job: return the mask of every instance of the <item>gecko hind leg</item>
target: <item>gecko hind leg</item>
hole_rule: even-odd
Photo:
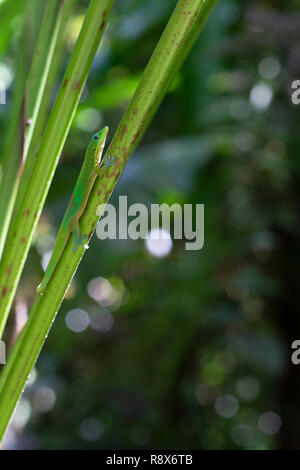
[[[89,246],[85,244],[87,243],[85,243],[88,237],[87,235],[83,236],[80,235],[79,239],[77,243],[76,244],[74,240],[74,243],[73,252],[75,252],[78,246],[83,246],[86,250],[88,247]]]
[[[88,246],[84,243],[87,241],[88,237],[87,235],[82,236],[80,232],[80,228],[79,221],[76,219],[71,221],[69,227],[71,231],[72,231],[74,244],[73,251],[74,252],[77,250],[78,246],[83,246],[84,248],[88,248]]]

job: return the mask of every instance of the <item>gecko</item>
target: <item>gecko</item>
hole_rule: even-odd
[[[42,281],[37,288],[37,292],[43,292],[52,276],[63,252],[70,235],[72,232],[74,244],[73,251],[75,252],[79,245],[84,246],[84,248],[88,248],[85,242],[89,236],[82,236],[80,232],[80,227],[79,220],[84,211],[91,191],[95,181],[100,172],[100,162],[108,130],[107,126],[95,134],[94,134],[86,150],[84,161],[71,198],[59,229],[57,237],[49,264],[44,274]]]

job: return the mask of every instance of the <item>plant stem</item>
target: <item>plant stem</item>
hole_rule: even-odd
[[[194,42],[211,8],[202,8],[205,0],[180,0],[154,52],[137,89],[121,121],[103,160],[109,155],[115,156],[116,161],[115,165],[109,168],[102,167],[102,175],[97,179],[91,194],[85,211],[80,220],[82,234],[87,234],[90,239],[100,215],[111,193],[130,154],[134,149],[142,134],[146,129],[154,113],[162,99],[171,81]],[[10,355],[7,365],[9,373],[5,372],[6,378],[1,391],[0,404],[0,440],[3,435],[32,368],[43,345],[70,282],[84,253],[84,247],[78,247],[74,254],[73,249],[73,241],[70,237],[55,272],[44,293],[37,296],[31,311],[23,336],[18,344],[18,352]],[[214,0],[206,0],[206,4],[214,5]]]
[[[17,176],[20,164],[22,151],[22,104],[28,71],[28,64],[30,64],[32,57],[33,43],[35,34],[31,31],[36,29],[36,23],[40,23],[40,16],[32,14],[32,9],[37,6],[35,0],[30,0],[27,4],[24,14],[24,18],[22,32],[18,42],[18,48],[16,58],[15,77],[14,90],[11,111],[8,121],[3,156],[1,163],[2,177],[0,187],[0,260],[1,258],[13,208],[18,185],[18,181]]]
[[[29,249],[34,231],[36,226],[55,171],[57,164],[73,118],[89,71],[107,21],[114,0],[91,0],[89,8],[78,39],[69,63],[53,109],[51,113],[44,137],[38,155],[31,179],[31,183],[25,195],[17,215],[13,219],[9,229],[8,237],[0,268],[0,339],[3,334],[9,312]]]
[[[52,25],[50,20],[51,27],[49,30],[49,24],[47,28],[52,35],[52,40],[50,44],[47,29],[42,36],[48,39],[48,41],[41,39],[40,44],[37,44],[36,51],[38,57],[42,55],[48,58],[45,64],[44,72],[39,72],[37,66],[33,67],[30,75],[41,77],[41,85],[39,91],[35,107],[28,105],[26,111],[26,118],[30,118],[31,122],[30,127],[30,132],[27,133],[26,140],[26,146],[24,153],[25,164],[23,169],[14,207],[14,215],[17,214],[28,188],[41,141],[42,135],[45,129],[49,110],[52,89],[56,80],[59,66],[62,56],[62,41],[68,19],[75,0],[68,0],[59,7],[59,3],[56,6],[57,15],[56,24]],[[50,15],[46,10],[45,17],[47,19]],[[52,6],[50,1],[51,8],[56,5],[54,1]],[[49,47],[49,53],[45,49]],[[38,88],[30,86],[34,89]],[[29,83],[31,83],[30,76]]]

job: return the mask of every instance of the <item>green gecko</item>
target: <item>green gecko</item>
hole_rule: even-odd
[[[96,178],[100,173],[100,162],[108,130],[108,127],[104,127],[101,131],[97,132],[92,138],[87,148],[83,164],[72,195],[71,199],[67,208],[60,227],[50,261],[45,273],[42,281],[37,288],[37,292],[42,292],[46,287],[53,274],[72,231],[73,234],[74,245],[73,252],[80,245],[88,248],[85,242],[88,237],[81,235],[80,230],[79,220],[85,209],[88,199]]]

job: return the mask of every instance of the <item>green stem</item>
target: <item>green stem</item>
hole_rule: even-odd
[[[31,0],[27,3],[24,18],[22,32],[19,41],[16,59],[15,77],[14,90],[11,111],[7,126],[4,152],[1,164],[2,174],[2,178],[0,188],[0,260],[1,258],[3,249],[14,205],[15,198],[18,186],[18,181],[17,176],[20,164],[22,152],[22,103],[24,95],[25,85],[28,73],[28,64],[30,64],[32,58],[33,42],[35,37],[36,23],[40,24],[40,8],[37,9],[36,0]],[[32,14],[33,8],[35,12],[38,10],[38,14]]]
[[[17,215],[13,219],[9,229],[7,241],[0,268],[0,339],[3,334],[9,312],[23,268],[30,246],[33,234],[36,226],[55,171],[59,158],[76,110],[85,82],[107,21],[114,0],[91,0],[89,8],[78,39],[69,63],[45,132],[31,178],[31,183],[25,195]]]
[[[62,57],[62,41],[68,19],[75,0],[68,0],[59,8],[59,4],[56,4],[57,18],[56,24],[52,25],[51,20],[49,23],[52,27],[47,26],[48,31],[52,33],[52,43],[47,44],[45,39],[38,44],[36,48],[37,57],[44,56],[48,58],[45,64],[43,77],[35,65],[32,75],[41,77],[41,86],[39,90],[36,106],[27,106],[26,115],[31,120],[30,129],[26,137],[26,147],[24,153],[25,163],[14,206],[14,214],[17,214],[28,188],[41,141],[42,136],[46,126],[46,121],[48,116],[52,90],[57,77],[59,67]],[[46,11],[45,19],[51,15]],[[43,37],[48,39],[48,35],[44,33]],[[49,47],[49,53],[44,49]],[[37,87],[30,87],[34,90]],[[55,5],[54,1],[51,9]]]
[[[171,80],[192,46],[211,8],[202,8],[205,0],[180,0],[157,46],[134,95],[114,136],[105,156],[112,155],[116,157],[115,165],[107,169],[102,165],[103,175],[97,179],[89,200],[86,210],[80,220],[82,233],[87,234],[91,237],[101,211],[97,210],[100,205],[103,209],[111,193],[130,154],[136,146],[139,139],[148,126],[151,118],[159,105]],[[36,360],[73,276],[84,253],[84,248],[80,247],[73,253],[73,243],[70,237],[54,275],[51,279],[44,293],[37,296],[30,313],[29,319],[22,339],[18,344],[18,353],[13,352],[4,368],[8,368],[9,373],[6,372],[6,379],[1,391],[0,404],[0,440],[3,435],[32,368]],[[206,0],[206,4],[213,4],[215,0]]]

